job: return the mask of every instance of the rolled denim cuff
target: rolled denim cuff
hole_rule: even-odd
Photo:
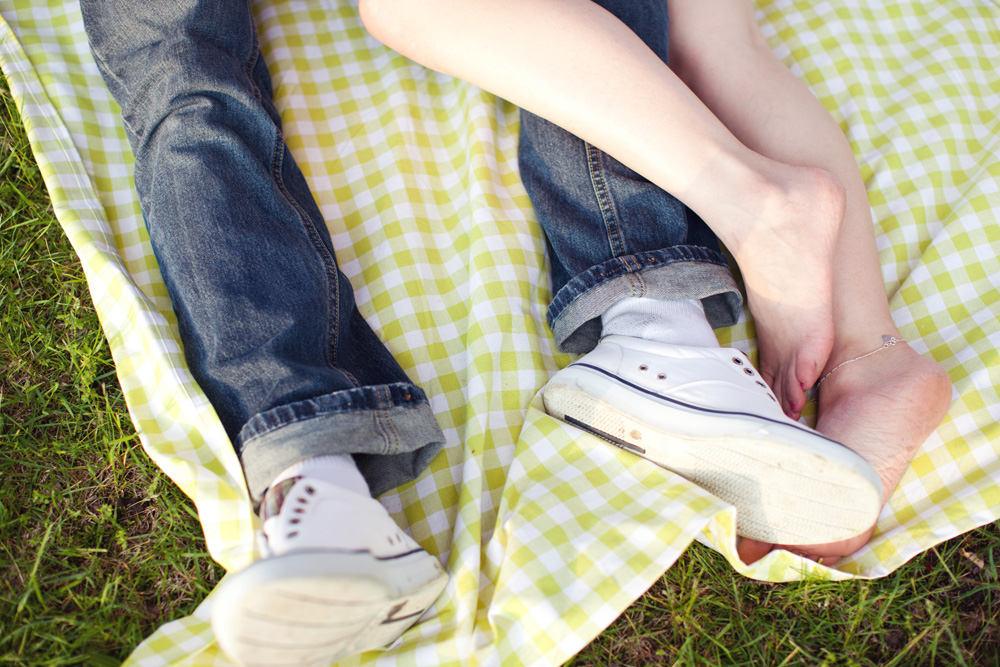
[[[281,406],[254,416],[242,429],[235,444],[255,508],[260,503],[263,493],[282,470],[300,461],[322,455],[352,454],[373,496],[415,479],[443,447],[444,438],[422,389],[407,383],[359,387]]]
[[[557,292],[548,310],[547,318],[560,350],[572,353],[587,353],[595,347],[601,335],[601,316],[615,301],[628,296],[673,300],[701,299],[707,317],[713,328],[733,325],[738,320],[742,305],[742,297],[730,272],[725,256],[720,252],[699,246],[675,246],[670,248],[614,258],[577,275]]]

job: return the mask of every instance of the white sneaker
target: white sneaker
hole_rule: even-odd
[[[389,645],[418,619],[442,591],[448,579],[440,563],[401,530],[378,501],[311,478],[291,478],[268,491],[262,510],[264,525],[263,558],[223,582],[213,601],[212,626],[223,652],[242,665],[329,665],[333,660]]]
[[[737,508],[737,532],[742,536],[774,544],[820,544],[850,538],[872,527],[882,507],[882,489],[879,477],[865,460],[845,446],[786,417],[765,382],[744,354],[736,349],[683,347],[620,336],[608,336],[591,352],[556,374],[544,388],[543,399],[547,412],[687,478]]]

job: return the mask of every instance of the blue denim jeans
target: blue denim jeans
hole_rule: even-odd
[[[315,202],[284,141],[248,0],[81,0],[84,22],[96,61],[121,110],[135,158],[135,180],[150,239],[175,310],[188,366],[215,408],[240,457],[255,502],[278,473],[297,461],[323,454],[352,454],[374,495],[414,479],[440,449],[444,440],[422,390],[411,382],[357,311],[350,283],[338,269],[331,240]],[[672,197],[592,146],[528,113],[522,115],[520,162],[524,180],[550,243],[554,298],[547,315],[562,348],[586,352],[597,342],[602,311],[624,295],[703,300],[716,326],[735,321],[741,300],[714,237],[702,221]],[[664,0],[600,2],[627,23],[666,61],[667,19]]]
[[[742,299],[714,234],[700,218],[670,194],[581,139],[528,112],[522,111],[519,159],[521,176],[548,239],[554,297],[546,315],[559,347],[568,352],[587,352],[595,346],[601,333],[600,315],[614,302],[628,295],[672,300],[701,299],[712,327],[728,326],[738,321]],[[668,58],[668,17],[666,0],[593,0],[625,23],[666,63]]]
[[[357,311],[351,285],[338,268],[329,233],[305,181],[283,139],[248,0],[82,0],[82,10],[93,53],[112,94],[121,105],[126,130],[135,155],[135,181],[151,242],[174,307],[189,368],[216,410],[241,459],[250,492],[256,502],[279,471],[300,460],[323,454],[353,454],[374,495],[415,478],[443,445],[443,437],[423,391],[412,383]]]

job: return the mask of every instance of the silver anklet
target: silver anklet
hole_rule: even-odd
[[[818,400],[818,393],[820,385],[831,375],[845,365],[861,360],[891,347],[899,343],[905,343],[905,340],[896,338],[889,335],[882,335],[883,345],[872,351],[852,359],[847,360],[839,364],[832,369],[815,384],[812,389],[812,400]]]

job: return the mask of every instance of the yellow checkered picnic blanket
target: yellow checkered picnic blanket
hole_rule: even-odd
[[[954,383],[955,400],[948,418],[922,448],[883,513],[873,542],[833,571],[780,551],[747,568],[736,559],[733,510],[688,482],[544,415],[537,392],[569,358],[557,352],[543,318],[549,295],[543,239],[515,167],[518,113],[511,105],[460,81],[425,70],[382,46],[362,29],[354,3],[337,0],[263,0],[254,6],[289,143],[325,215],[343,269],[356,288],[359,308],[413,379],[426,389],[448,444],[421,480],[381,497],[396,519],[447,565],[451,582],[430,613],[385,654],[407,665],[558,664],[576,653],[651,585],[695,538],[725,553],[739,573],[762,579],[879,577],[936,543],[1000,517],[1000,319],[1000,4],[982,0],[945,0],[932,3],[792,0],[762,0],[757,15],[773,48],[836,116],[858,156],[875,214],[880,255],[895,320],[911,345],[945,365]],[[90,56],[77,3],[72,0],[0,0],[0,56],[62,226],[79,254],[114,357],[132,418],[146,451],[196,503],[212,557],[233,570],[252,560],[255,524],[237,459],[213,410],[186,369],[169,302],[145,233],[131,178],[131,158],[117,111]],[[207,622],[211,597],[191,616],[165,625],[135,650],[129,665],[224,664]],[[724,342],[751,350],[744,324],[723,332]],[[379,653],[347,662],[372,663]]]

